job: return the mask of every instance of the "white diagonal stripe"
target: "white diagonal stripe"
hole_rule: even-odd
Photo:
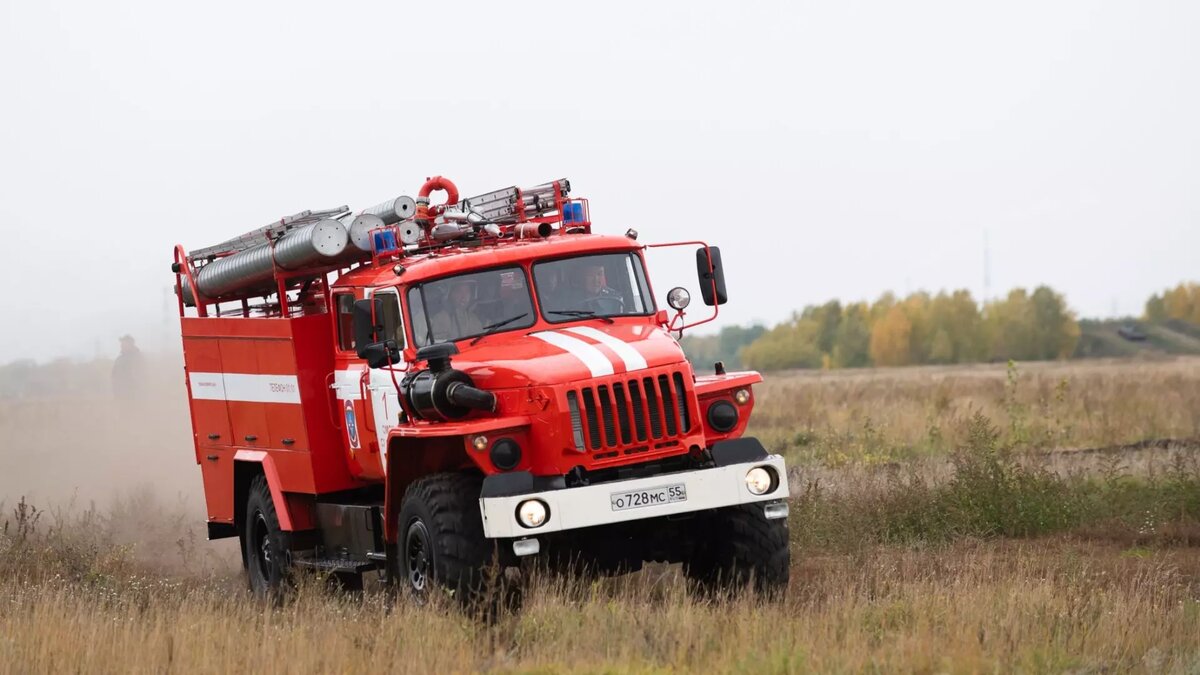
[[[611,360],[595,347],[577,338],[551,331],[544,331],[530,334],[531,336],[542,340],[567,352],[580,359],[589,370],[593,377],[615,374],[614,368]]]
[[[625,341],[590,326],[577,326],[564,329],[565,330],[594,340],[603,344],[616,352],[623,362],[627,371],[632,371],[644,369],[648,367],[646,360],[638,351]]]

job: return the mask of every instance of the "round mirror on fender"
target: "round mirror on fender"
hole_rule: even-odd
[[[685,309],[690,304],[690,293],[685,289],[681,287],[677,287],[670,290],[667,295],[667,301],[669,306],[678,311]]]

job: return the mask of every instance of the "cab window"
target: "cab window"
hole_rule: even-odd
[[[421,347],[438,342],[457,341],[488,333],[526,328],[533,325],[535,317],[525,272],[519,267],[504,267],[437,279],[411,288],[408,292],[408,303],[414,329],[414,339],[417,346]]]
[[[351,351],[355,350],[353,324],[353,317],[354,297],[352,293],[336,294],[335,300],[338,342],[339,349],[343,351]]]
[[[613,253],[609,254],[592,254],[538,263],[533,266],[533,275],[542,312],[548,322],[559,323],[594,316],[608,317],[652,314],[654,309],[641,260],[635,253]]]
[[[405,336],[397,292],[391,290],[375,292],[374,297],[381,299],[383,312],[380,322],[383,326],[383,338],[394,340],[399,348],[404,348],[406,344]]]

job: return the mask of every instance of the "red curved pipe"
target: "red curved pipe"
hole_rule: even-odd
[[[447,200],[445,205],[453,205],[458,203],[459,197],[458,189],[453,182],[446,178],[441,176],[435,176],[427,179],[418,193],[418,197],[427,199],[434,190],[444,190],[447,194]]]

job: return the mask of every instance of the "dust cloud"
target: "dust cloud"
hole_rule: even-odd
[[[73,519],[81,513],[94,512],[119,543],[132,545],[139,559],[153,559],[190,569],[200,559],[205,567],[237,565],[236,540],[206,542],[206,514],[200,470],[196,463],[181,354],[140,354],[133,360],[123,357],[82,362],[65,360],[44,364],[16,362],[0,368],[0,515],[7,515],[22,498],[59,520]]]

